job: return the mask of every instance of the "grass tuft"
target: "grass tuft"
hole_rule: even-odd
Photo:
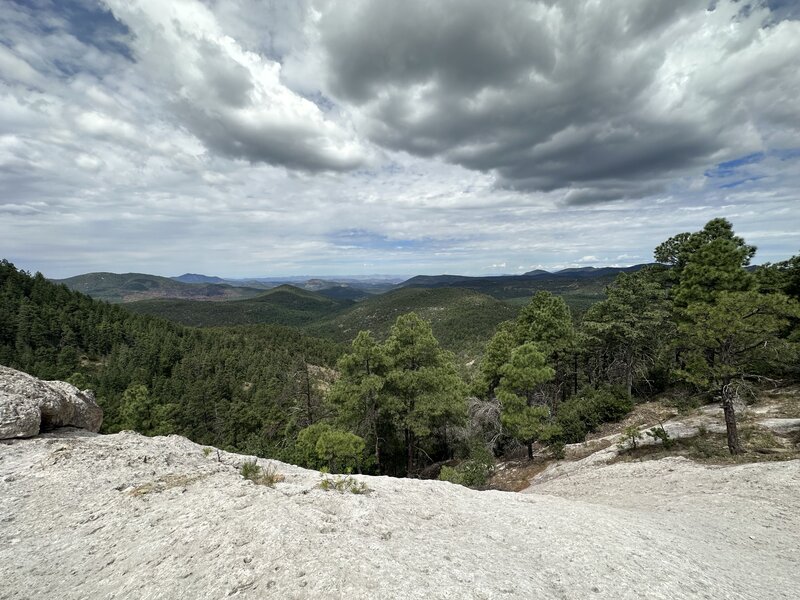
[[[272,488],[278,482],[284,481],[285,477],[273,466],[269,465],[263,468],[257,464],[256,460],[244,462],[239,470],[242,477],[259,485],[265,485]]]
[[[338,477],[328,477],[324,475],[318,486],[323,490],[328,491],[348,492],[359,495],[368,493],[371,491],[363,481],[359,481],[350,476]]]

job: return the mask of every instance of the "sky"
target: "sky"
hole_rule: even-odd
[[[170,275],[192,272],[218,276],[492,274],[651,262],[653,247],[678,232],[699,230],[711,218],[728,217],[737,233],[759,248],[754,263],[784,260],[800,250],[800,1],[762,1],[630,0],[436,0],[5,0],[0,3],[0,255],[22,268],[56,278],[94,271],[137,272]]]

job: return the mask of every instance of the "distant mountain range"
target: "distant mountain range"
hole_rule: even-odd
[[[455,287],[473,290],[501,299],[511,299],[528,297],[537,291],[544,290],[563,295],[578,294],[599,299],[603,294],[604,289],[620,272],[636,272],[648,265],[641,264],[628,267],[589,267],[571,268],[552,273],[541,270],[532,271],[521,275],[506,275],[477,277],[453,275],[423,276],[416,276],[400,284],[400,287],[419,287],[428,288]]]
[[[219,284],[224,283],[227,281],[219,277],[208,276],[200,274],[187,273],[180,276],[170,278],[184,283],[196,284],[197,283],[206,283]]]
[[[618,273],[637,271],[646,265],[636,265],[629,267],[591,267],[571,268],[552,273],[542,270],[534,270],[521,275],[473,276],[451,275],[419,275],[406,280],[369,278],[364,280],[327,278],[285,278],[229,279],[190,272],[173,278],[137,273],[118,274],[105,272],[91,273],[54,281],[99,299],[119,303],[158,299],[208,300],[218,301],[252,298],[267,290],[288,284],[300,289],[316,292],[320,295],[338,301],[360,301],[370,296],[405,287],[432,288],[463,288],[504,300],[522,301],[537,291],[545,290],[566,296],[574,307],[580,308],[602,297],[604,287],[610,283]]]
[[[477,356],[500,322],[513,318],[535,292],[545,290],[562,296],[573,311],[579,313],[603,298],[605,288],[619,273],[639,271],[645,264],[622,268],[588,267],[567,269],[554,273],[538,270],[519,275],[476,277],[455,275],[417,276],[401,282],[383,280],[343,281],[332,278],[308,278],[292,284],[275,280],[233,280],[191,273],[172,278],[143,274],[92,273],[57,281],[96,298],[124,304],[133,312],[161,317],[181,324],[198,327],[270,324],[298,327],[310,334],[344,342],[351,340],[359,330],[369,329],[378,337],[384,337],[397,316],[413,310],[431,322],[435,333],[444,346],[466,357]]]
[[[177,277],[167,277],[138,273],[119,274],[107,272],[94,272],[54,281],[98,299],[114,303],[124,303],[156,299],[176,299],[218,301],[248,298],[261,294],[265,291],[290,283],[283,279],[259,279],[237,280],[192,273],[187,273]],[[318,292],[322,295],[339,300],[359,300],[372,294],[382,293],[394,288],[401,280],[381,280],[377,279],[338,281],[315,278],[293,282],[300,288]]]
[[[53,281],[67,286],[72,289],[86,294],[94,298],[114,303],[127,302],[157,298],[178,298],[200,300],[227,300],[252,296],[262,293],[264,289],[236,286],[225,283],[206,283],[202,282],[188,283],[171,278],[139,273],[118,274],[105,272],[96,272]]]

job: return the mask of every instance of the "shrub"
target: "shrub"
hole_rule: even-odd
[[[439,475],[439,480],[453,483],[473,488],[479,488],[485,486],[493,468],[494,464],[494,458],[492,454],[483,443],[476,441],[471,445],[469,458],[455,467],[443,466]]]
[[[619,449],[636,449],[638,446],[638,440],[642,438],[643,436],[638,427],[634,425],[630,425],[624,429],[621,440],[618,444]]]
[[[246,479],[252,481],[257,484],[272,487],[277,483],[285,479],[283,475],[279,473],[275,467],[269,464],[265,469],[258,465],[256,460],[244,462],[240,469],[240,474]]]
[[[355,494],[366,494],[371,491],[368,487],[365,482],[357,480],[351,476],[339,477],[330,477],[324,476],[319,484],[320,488],[327,491],[349,492]]]
[[[669,449],[673,447],[675,443],[675,440],[671,438],[668,432],[664,429],[663,425],[659,425],[658,427],[654,427],[649,430],[645,432],[647,436],[652,438],[656,441],[661,440],[662,445],[665,449]]]
[[[253,461],[247,461],[243,463],[240,469],[240,473],[243,478],[253,481],[259,476],[261,472],[261,468],[254,459]]]
[[[618,421],[625,417],[633,408],[633,402],[631,398],[625,391],[618,387],[606,386],[595,389],[591,388],[585,388],[575,397],[562,404],[557,414],[556,423],[561,431],[559,441],[563,443],[576,443],[584,441],[587,434],[593,431],[601,424]]]
[[[334,472],[342,470],[348,472],[359,467],[361,457],[364,451],[365,445],[364,439],[352,433],[333,429],[320,435],[315,446],[318,458],[326,461],[330,471]]]
[[[341,471],[350,472],[360,467],[365,445],[364,439],[350,432],[337,429],[326,423],[316,423],[300,431],[297,438],[296,447],[297,458],[299,463],[309,468],[331,472]]]

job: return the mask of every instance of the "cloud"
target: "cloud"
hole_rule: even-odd
[[[583,204],[623,198],[640,198],[665,190],[670,179],[709,164],[800,138],[800,70],[800,21],[774,19],[789,14],[775,1],[776,14],[760,3],[747,5],[723,0],[710,9],[693,0],[655,3],[632,3],[625,0],[567,2],[515,0],[498,4],[475,0],[410,1],[334,0],[324,6],[318,25],[328,88],[337,100],[352,105],[361,132],[380,145],[425,157],[435,156],[470,169],[495,174],[499,185],[520,190],[557,191],[568,204]]]
[[[135,59],[158,87],[150,89],[165,98],[173,116],[213,151],[227,156],[308,171],[343,171],[361,166],[367,159],[367,150],[348,129],[330,118],[315,104],[282,84],[280,63],[245,49],[223,30],[212,11],[197,0],[177,0],[166,3],[159,0],[140,0],[136,2],[105,0],[115,17],[125,24],[131,33],[130,43]]]
[[[416,18],[415,50],[376,20],[389,5],[375,4],[373,21],[350,22],[365,7],[347,2],[338,18],[326,1],[216,0],[170,3],[122,2],[113,14],[96,0],[32,0],[0,3],[0,256],[55,278],[94,270],[152,272],[168,276],[189,271],[227,276],[382,273],[487,273],[486,265],[533,265],[550,270],[577,265],[583,257],[596,256],[601,264],[647,262],[656,244],[680,231],[694,231],[716,216],[731,218],[738,233],[759,247],[757,261],[781,260],[798,251],[800,156],[794,108],[783,100],[797,78],[786,71],[777,91],[761,85],[793,57],[795,39],[774,40],[786,24],[772,13],[767,27],[751,16],[730,25],[741,39],[709,29],[707,40],[682,34],[698,27],[683,3],[677,14],[664,2],[640,43],[645,57],[668,29],[674,36],[653,63],[656,74],[631,68],[629,87],[618,89],[623,75],[609,78],[607,91],[579,60],[551,42],[564,36],[563,3],[530,3],[544,12],[525,21],[522,3],[463,3],[463,11],[451,15],[449,3],[395,3],[397,28]],[[634,153],[647,150],[636,112],[624,93],[646,81],[661,81],[660,65],[691,40],[700,49],[686,54],[687,87],[676,87],[676,134],[653,125],[654,139],[708,137],[709,159],[696,154],[650,160],[652,176],[613,170],[619,159],[614,144],[592,144],[572,153],[568,145],[604,123],[624,124],[624,111],[630,111]],[[407,131],[388,118],[385,131],[403,142],[371,153],[383,130],[376,119],[382,102],[414,92],[420,100],[398,105],[396,116],[409,121]],[[334,24],[368,54],[331,69],[329,56]],[[611,54],[576,7],[575,23],[596,50],[579,49],[584,60],[608,61]],[[540,106],[546,95],[527,78],[533,70],[552,73],[552,114],[525,113],[525,103]],[[730,129],[712,95],[733,93],[727,110],[758,143],[738,143],[739,124]],[[574,70],[572,87],[598,88],[594,110],[581,94],[570,100],[563,91],[566,68]],[[576,176],[588,167],[568,160],[599,161],[606,152],[609,169],[582,180]],[[761,76],[746,65],[729,70],[729,56],[738,53],[763,61]],[[547,153],[553,167],[526,167],[523,158],[534,150]],[[554,130],[549,144],[532,145],[536,131]],[[453,105],[440,104],[437,85],[448,85]],[[740,108],[761,92],[760,104],[743,113]],[[611,2],[612,26],[623,10]],[[566,128],[559,111],[577,116]],[[439,32],[446,35],[437,47],[428,38]],[[719,149],[730,134],[734,150]],[[604,97],[617,93],[618,110]],[[494,93],[494,111],[482,105]],[[345,62],[350,42],[340,40]],[[460,109],[471,100],[476,115]],[[711,53],[703,44],[729,48]],[[383,41],[395,50],[380,55]],[[707,91],[698,92],[700,71]],[[428,136],[436,143],[412,145]],[[375,35],[374,49],[362,41]],[[503,168],[520,165],[519,175]],[[414,82],[431,82],[430,91]]]

